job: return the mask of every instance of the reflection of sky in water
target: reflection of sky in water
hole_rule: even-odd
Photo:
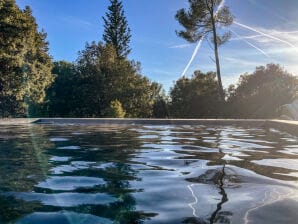
[[[55,206],[68,207],[72,207],[86,204],[87,205],[98,205],[102,204],[102,205],[111,203],[116,201],[116,199],[106,194],[102,193],[93,194],[79,193],[62,193],[54,194],[34,193],[13,193],[8,195],[14,195],[17,198],[22,199],[28,201],[39,201],[43,204],[46,205]]]
[[[49,178],[45,181],[38,184],[37,187],[42,188],[46,188],[46,189],[67,191],[74,190],[81,187],[82,188],[86,187],[88,188],[93,187],[97,185],[101,185],[105,183],[102,179],[93,177],[75,176],[54,176]]]
[[[16,224],[33,223],[51,224],[56,223],[71,223],[76,224],[74,223],[85,224],[93,223],[100,224],[112,224],[113,222],[107,219],[98,217],[93,215],[83,214],[72,212],[50,212],[46,213],[40,212],[36,212],[32,214],[31,214],[16,222]]]
[[[297,188],[298,174],[298,163],[297,138],[274,129],[267,130],[259,128],[250,129],[233,126],[222,127],[186,126],[169,125],[165,126],[113,126],[109,127],[79,125],[65,126],[37,125],[29,128],[21,126],[17,128],[7,127],[0,132],[0,176],[0,222],[31,223],[180,223],[274,223],[281,220],[285,223],[296,223],[297,213],[293,208],[298,208]]]

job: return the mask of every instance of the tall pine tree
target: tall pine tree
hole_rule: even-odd
[[[218,30],[219,28],[231,25],[233,22],[233,17],[228,7],[226,6],[220,7],[224,0],[188,0],[189,4],[189,9],[181,9],[177,11],[176,18],[178,21],[185,29],[177,32],[178,36],[183,38],[192,43],[198,42],[209,34],[213,34],[211,35],[211,39],[213,43],[217,75],[218,87],[220,98],[224,101],[225,97],[221,79],[221,75],[220,68],[218,46],[226,42],[230,37],[230,32],[226,32],[221,35],[218,34]]]
[[[122,2],[118,0],[110,0],[110,5],[108,8],[109,11],[107,12],[105,17],[103,17],[104,23],[104,29],[103,40],[108,44],[109,44],[113,45],[116,50],[118,57],[126,57],[130,53],[131,49],[129,46],[131,35],[131,31],[129,27],[128,28],[127,20],[124,13]]]

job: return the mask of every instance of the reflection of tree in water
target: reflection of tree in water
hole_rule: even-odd
[[[232,216],[232,213],[229,211],[222,211],[222,205],[228,201],[228,196],[225,190],[225,186],[224,186],[227,177],[225,173],[225,165],[223,165],[222,169],[218,169],[208,170],[203,174],[195,178],[191,178],[185,179],[188,181],[193,183],[197,183],[209,185],[214,185],[218,187],[219,188],[219,192],[218,192],[221,196],[221,200],[217,203],[216,208],[210,215],[210,216],[207,220],[205,219],[199,218],[197,219],[193,218],[189,218],[184,220],[184,223],[215,223],[219,221],[221,223],[230,223],[230,219],[228,218]],[[194,220],[198,221],[196,222],[192,221]]]
[[[44,132],[42,128],[37,126],[6,126],[0,129],[0,178],[0,222],[7,222],[32,212],[37,208],[41,207],[40,203],[31,203],[16,199],[12,196],[5,195],[5,192],[32,192],[36,183],[45,179],[45,171],[49,169],[48,158],[44,153],[45,149],[53,146],[48,139],[44,137]],[[38,132],[38,138],[33,134]]]
[[[131,181],[139,181],[140,173],[131,165],[137,163],[132,160],[138,161],[138,150],[143,147],[144,140],[139,138],[142,134],[125,128],[101,128],[94,126],[34,126],[34,132],[21,128],[8,128],[6,133],[3,128],[0,132],[0,157],[1,161],[0,166],[0,222],[9,222],[34,212],[56,212],[65,211],[89,214],[110,219],[118,223],[140,223],[155,216],[155,214],[138,211],[136,207],[137,202],[133,194],[143,189],[132,189]],[[186,218],[183,223],[229,223],[233,214],[225,209],[225,204],[228,200],[227,188],[241,186],[244,176],[239,176],[232,170],[238,167],[253,171],[264,176],[279,179],[293,180],[293,177],[285,176],[281,177],[277,173],[289,174],[290,170],[283,168],[270,168],[251,162],[255,160],[281,158],[297,158],[297,155],[289,155],[279,152],[286,143],[281,140],[269,149],[271,153],[263,153],[266,149],[245,151],[246,157],[241,161],[227,161],[222,158],[227,154],[227,148],[222,148],[223,140],[235,138],[240,143],[239,137],[223,131],[215,129],[205,136],[211,136],[214,141],[204,142],[204,134],[198,132],[195,140],[191,142],[192,132],[189,134],[185,133],[181,139],[180,133],[170,135],[178,138],[168,139],[179,147],[186,144],[194,144],[190,146],[183,146],[181,150],[176,148],[172,150],[180,155],[178,159],[189,161],[208,160],[206,173],[193,178],[187,178],[187,182],[202,184],[209,186],[215,186],[218,193],[213,192],[220,197],[207,218]],[[107,204],[83,204],[78,203],[70,207],[55,205],[43,205],[41,199],[35,202],[22,200],[11,195],[1,194],[7,192],[35,192],[49,195],[53,193],[58,194],[65,191],[48,188],[38,187],[37,184],[52,176],[59,177],[67,176],[71,178],[80,176],[104,179],[104,184],[96,186],[81,188],[77,188],[70,192],[90,194],[105,193],[115,200]],[[257,135],[264,135],[264,130],[260,131],[252,131],[253,140],[265,140],[271,142],[282,137],[276,134],[267,134],[261,137]],[[69,141],[52,143],[48,140],[53,137],[70,139]],[[70,159],[66,161],[56,161],[49,157],[62,157]],[[68,168],[59,173],[53,174],[53,169],[59,170],[62,166]],[[85,162],[86,165],[75,167],[72,162]],[[68,146],[81,146],[77,149],[62,149]],[[158,145],[163,143],[152,140],[153,143]],[[235,151],[240,150],[236,144]],[[232,143],[231,149],[235,149]]]
[[[195,145],[202,146],[202,150],[192,150],[180,151],[184,156],[179,158],[189,159],[195,157],[204,160],[208,160],[207,165],[209,168],[205,173],[197,177],[185,179],[193,183],[198,183],[217,186],[219,190],[218,194],[220,195],[221,199],[217,204],[215,210],[210,214],[208,219],[186,218],[183,223],[230,223],[233,214],[229,211],[224,210],[224,204],[228,201],[227,188],[241,187],[242,182],[255,183],[270,184],[274,184],[274,179],[292,181],[298,178],[286,175],[296,171],[285,168],[265,165],[261,165],[254,162],[255,161],[278,159],[298,159],[298,155],[284,153],[282,150],[289,145],[295,145],[295,142],[286,141],[284,134],[264,129],[246,129],[231,127],[232,130],[217,128],[210,128],[209,132],[210,136],[216,136],[214,140],[204,141],[203,135]],[[241,160],[231,160],[223,159],[223,157],[234,152],[243,152],[247,155]],[[255,172],[256,176],[243,176],[234,172],[238,168]],[[267,179],[260,179],[261,176],[273,178],[271,180]],[[210,149],[210,151],[204,151],[204,149]],[[216,149],[220,149],[216,153]],[[186,153],[190,156],[185,156]],[[207,140],[208,135],[206,134]],[[240,131],[238,136],[238,131]]]
[[[0,195],[0,223],[11,223],[12,220],[15,220],[25,215],[29,214],[42,207],[41,203],[35,202],[28,202],[21,200],[14,198],[16,197],[10,196]]]
[[[227,202],[228,201],[228,197],[224,187],[225,170],[226,164],[224,160],[223,163],[221,171],[219,171],[219,177],[215,179],[217,179],[217,185],[219,188],[219,193],[222,197],[220,202],[217,204],[217,208],[216,209],[212,214],[210,218],[210,223],[212,224],[218,220],[220,219],[221,223],[230,223],[230,221],[227,216],[224,215],[227,214],[231,214],[231,212],[221,212],[223,204]],[[217,140],[217,147],[219,151],[219,155],[223,158],[225,154],[223,152],[221,146],[221,141],[223,136],[221,134],[221,130],[217,136],[216,134]]]
[[[217,186],[219,190],[219,194],[221,197],[220,201],[217,203],[216,208],[210,215],[209,219],[195,218],[186,218],[182,223],[192,223],[197,224],[195,223],[202,224],[209,223],[211,224],[219,222],[222,223],[231,223],[230,217],[232,216],[232,212],[228,211],[222,211],[223,204],[228,201],[228,196],[225,190],[225,182],[227,177],[225,172],[226,166],[226,161],[222,160],[225,154],[223,152],[220,146],[220,142],[222,138],[220,131],[212,134],[216,137],[216,141],[215,148],[219,149],[217,155],[216,153],[217,159],[223,167],[219,169],[209,169],[203,174],[195,178],[189,178],[185,180],[191,182]]]
[[[7,140],[0,142],[0,159],[5,162],[0,164],[1,179],[0,177],[0,189],[3,194],[0,195],[0,222],[8,222],[17,219],[34,212],[50,212],[69,211],[79,213],[84,213],[107,218],[117,223],[140,223],[144,220],[157,215],[136,210],[136,201],[132,194],[139,189],[131,189],[129,181],[138,180],[136,171],[132,169],[130,163],[141,143],[136,133],[127,131],[126,129],[113,129],[84,126],[74,128],[65,126],[36,126],[34,130],[26,130],[23,128],[19,130],[8,128],[9,131],[14,138],[6,136]],[[117,200],[108,204],[91,204],[75,205],[72,207],[66,207],[54,205],[43,205],[42,200],[33,202],[22,200],[6,193],[7,192],[34,192],[44,194],[57,194],[65,192],[48,188],[37,187],[38,183],[45,181],[51,176],[51,170],[62,166],[69,167],[73,161],[93,162],[93,165],[73,170],[66,171],[55,175],[55,177],[72,176],[79,176],[100,178],[104,180],[106,184],[84,188],[77,188],[70,192],[77,193],[85,193],[89,194],[106,193]],[[64,137],[70,139],[70,141],[52,143],[48,140],[53,137],[59,138]],[[64,150],[58,147],[70,146],[68,145],[76,145],[82,148],[79,150]],[[68,161],[52,161],[48,160],[53,156],[58,157],[65,157],[72,158]],[[72,132],[82,132],[82,135],[72,136]],[[33,135],[33,133],[38,133],[38,135]],[[38,146],[38,151],[35,147]]]
[[[141,180],[137,177],[138,172],[131,168],[130,164],[136,153],[136,149],[140,148],[142,143],[138,137],[139,136],[136,132],[132,132],[118,127],[118,129],[109,131],[107,128],[103,130],[93,130],[93,133],[88,135],[82,135],[78,142],[74,141],[71,143],[81,145],[83,148],[82,142],[88,143],[87,147],[93,147],[98,149],[79,154],[75,152],[66,156],[79,157],[81,161],[95,162],[104,166],[100,169],[96,169],[92,168],[73,172],[72,175],[81,176],[97,177],[105,179],[105,185],[89,189],[80,189],[79,191],[83,192],[90,191],[94,193],[99,192],[105,192],[117,198],[116,202],[105,205],[94,205],[84,206],[88,213],[113,220],[117,223],[139,223],[146,219],[154,216],[157,214],[145,213],[141,211],[136,211],[136,202],[132,194],[140,190],[136,189],[131,189],[129,181]],[[82,213],[82,207],[78,208]]]
[[[48,159],[49,157],[44,154],[45,149],[50,147],[53,145],[46,138],[42,138],[44,134],[42,128],[27,126],[23,127],[15,126],[10,128],[2,129],[0,133],[0,161],[1,159],[0,168],[0,190],[11,191],[32,191],[36,182],[44,179],[45,174],[44,171],[48,170]],[[39,139],[32,136],[35,132],[39,132]]]

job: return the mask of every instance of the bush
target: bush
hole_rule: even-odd
[[[124,118],[126,113],[125,112],[122,107],[122,106],[121,102],[117,100],[112,100],[114,101],[111,101],[109,108],[106,109],[105,114],[106,117],[117,118]]]

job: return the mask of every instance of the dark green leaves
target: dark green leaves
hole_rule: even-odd
[[[46,34],[43,32],[38,32],[38,27],[33,16],[30,8],[26,7],[23,11],[19,9],[14,0],[9,0],[0,2],[0,91],[0,116],[25,116],[28,106],[40,103],[44,100],[46,88],[52,83],[54,77],[51,73],[52,64],[50,56],[48,54],[48,44],[46,40]]]
[[[105,17],[103,17],[104,23],[104,29],[103,40],[108,44],[109,44],[113,45],[116,50],[118,57],[127,57],[131,50],[129,46],[131,36],[131,32],[129,27],[128,26],[126,18],[124,14],[123,6],[121,1],[117,0],[110,0],[111,5],[108,8],[109,11],[107,12]]]

